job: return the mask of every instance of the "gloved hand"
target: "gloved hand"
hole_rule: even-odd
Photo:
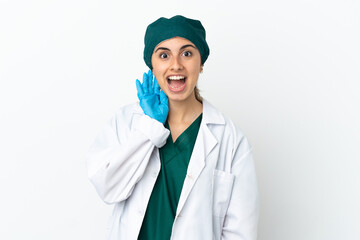
[[[168,99],[166,95],[160,88],[155,77],[153,82],[153,75],[150,69],[149,72],[143,74],[143,81],[142,85],[138,79],[136,81],[137,94],[140,101],[140,105],[146,115],[164,124],[167,118],[168,113],[169,109],[168,104]]]

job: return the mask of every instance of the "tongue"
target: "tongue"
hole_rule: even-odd
[[[184,85],[185,81],[184,79],[180,80],[169,80],[169,82],[170,86],[174,88],[178,88]]]

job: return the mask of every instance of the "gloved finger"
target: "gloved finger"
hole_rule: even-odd
[[[160,93],[160,87],[157,81],[156,77],[154,77],[154,93],[157,95],[161,94]]]
[[[143,76],[143,81],[142,85],[143,93],[145,94],[149,92],[149,87],[148,78],[146,73],[144,73]]]
[[[140,99],[143,94],[143,90],[140,82],[137,78],[136,82],[137,94],[139,99],[140,101]]]
[[[168,106],[168,98],[164,92],[164,91],[161,90],[160,93],[160,103],[161,105],[165,105]]]
[[[154,88],[153,81],[153,75],[151,70],[149,70],[147,76],[148,76],[148,80],[149,92],[150,94],[154,93],[154,89],[152,88]]]

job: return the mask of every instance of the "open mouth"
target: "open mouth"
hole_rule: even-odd
[[[168,85],[170,89],[170,90],[175,91],[182,91],[185,87],[185,83],[187,78],[184,76],[176,75],[172,75],[174,76],[169,76],[167,79]]]

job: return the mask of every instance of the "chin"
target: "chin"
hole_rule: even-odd
[[[168,99],[171,101],[174,101],[179,102],[189,100],[191,96],[191,94],[181,93],[183,94],[172,94],[168,95]],[[195,95],[194,98],[195,100]]]

